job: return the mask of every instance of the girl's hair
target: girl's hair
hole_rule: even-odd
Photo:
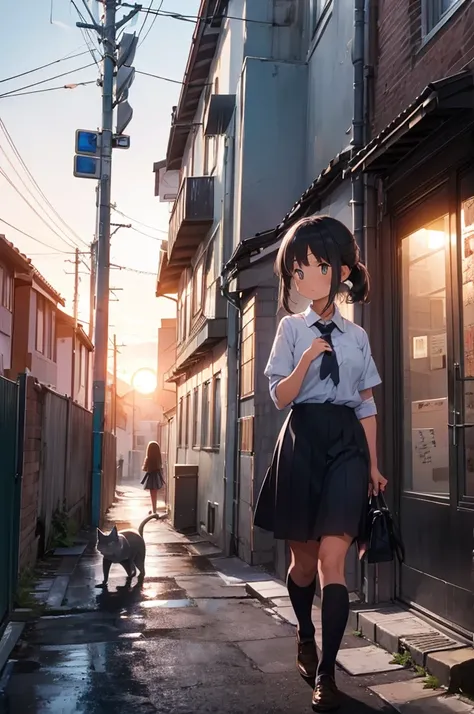
[[[275,271],[280,279],[279,304],[286,312],[293,314],[290,304],[290,294],[294,273],[294,264],[309,266],[308,249],[318,260],[327,262],[332,268],[331,288],[324,311],[330,307],[341,290],[341,266],[347,266],[351,271],[347,279],[353,286],[348,286],[347,303],[363,303],[368,301],[370,285],[369,274],[366,267],[359,259],[359,249],[352,234],[344,224],[337,220],[328,216],[310,216],[300,220],[285,234],[279,249],[275,264]]]
[[[162,468],[162,461],[161,450],[159,445],[156,441],[152,441],[148,444],[146,452],[146,457],[142,469],[143,471],[150,472],[157,471]]]

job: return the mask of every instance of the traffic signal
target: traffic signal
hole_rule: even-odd
[[[116,133],[119,135],[123,133],[133,117],[133,110],[128,101],[129,89],[133,82],[135,77],[135,69],[132,65],[134,58],[138,42],[138,36],[134,33],[124,33],[118,46],[117,63],[117,70],[115,79],[114,96],[114,104],[117,108]]]

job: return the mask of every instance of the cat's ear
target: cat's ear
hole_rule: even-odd
[[[118,531],[116,526],[114,526],[110,534],[114,539],[118,539]]]

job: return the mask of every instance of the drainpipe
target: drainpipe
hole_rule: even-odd
[[[355,0],[354,9],[354,28],[352,60],[353,64],[353,109],[352,132],[352,147],[354,156],[364,145],[364,126],[365,80],[364,73],[365,51],[365,0]],[[352,175],[352,204],[353,232],[361,254],[361,259],[365,260],[366,250],[364,231],[364,182],[361,175]]]
[[[227,301],[227,403],[225,441],[224,486],[225,491],[224,502],[224,518],[225,552],[226,556],[234,555],[237,551],[236,525],[237,521],[236,498],[238,458],[237,442],[238,438],[238,403],[240,372],[239,347],[239,332],[240,312],[238,304],[233,301],[225,287],[221,287],[222,293]],[[234,132],[232,129],[226,139],[224,162],[224,191],[222,236],[223,246],[223,266],[227,263],[233,251],[234,189],[234,159],[235,143]]]

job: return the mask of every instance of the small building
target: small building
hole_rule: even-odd
[[[14,279],[14,302],[12,348],[11,366],[6,375],[15,380],[18,375],[28,370],[38,381],[56,389],[58,377],[57,366],[56,323],[57,313],[60,306],[64,307],[65,303],[61,296],[28,260],[28,268],[21,272],[16,272]]]
[[[71,397],[76,402],[87,409],[91,408],[91,375],[93,344],[80,324],[75,324],[74,318],[63,311],[58,309],[56,319],[56,346],[57,368],[57,391]]]
[[[6,239],[4,235],[0,235],[0,375],[4,375],[11,369],[15,304],[15,294],[14,287],[16,274],[23,274],[30,270],[30,261],[23,255]]]

